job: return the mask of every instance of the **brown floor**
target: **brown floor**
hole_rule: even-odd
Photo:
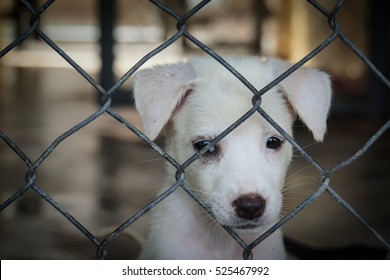
[[[129,131],[108,115],[104,115],[91,124],[64,141],[38,169],[37,184],[95,235],[101,238],[117,227],[150,201],[158,188],[162,173],[163,161],[157,154],[134,137]],[[0,129],[20,147],[31,160],[35,160],[59,135],[98,109],[93,88],[74,71],[50,68],[18,68],[2,67],[0,86]],[[96,257],[96,247],[60,214],[32,191],[28,191],[25,195],[0,213],[0,259],[92,259]],[[362,158],[331,176],[331,186],[374,226],[386,239],[390,241],[390,164],[390,135],[388,131]],[[346,254],[344,248],[355,245],[383,249],[382,245],[340,205],[326,193],[287,223],[284,231],[289,238],[315,249],[332,249],[331,253],[315,250],[298,257],[307,258],[355,258]],[[295,137],[323,167],[331,167],[355,153],[382,124],[360,119],[334,117],[331,119],[325,143],[312,145],[312,140],[305,129],[299,127]],[[286,193],[286,212],[298,204],[319,186],[318,176],[305,160],[297,156],[293,162],[287,184],[292,187]],[[24,185],[26,166],[4,142],[0,141],[0,203]],[[134,258],[139,248],[133,237],[147,235],[148,214],[108,246],[108,259]],[[113,108],[130,121],[139,124],[138,116],[131,107]],[[363,251],[358,248],[358,253],[369,259],[371,251]],[[307,247],[291,247],[297,253],[306,251]]]

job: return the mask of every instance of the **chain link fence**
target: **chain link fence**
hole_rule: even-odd
[[[0,52],[0,59],[34,34],[44,41],[80,74],[86,82],[92,85],[100,94],[102,104],[98,110],[88,117],[56,138],[54,142],[41,153],[37,160],[33,161],[4,133],[0,131],[0,137],[17,155],[26,165],[25,184],[12,195],[0,204],[0,212],[15,202],[30,189],[37,193],[42,199],[46,201],[97,247],[97,258],[102,259],[106,258],[107,253],[106,246],[126,229],[179,188],[183,188],[191,197],[211,215],[206,204],[191,189],[185,182],[185,169],[200,157],[202,153],[197,153],[183,164],[179,164],[156,143],[149,139],[131,123],[112,109],[112,97],[118,90],[143,64],[178,40],[184,37],[198,48],[221,64],[241,81],[253,94],[253,106],[251,110],[240,118],[210,143],[215,144],[232,131],[253,114],[260,114],[306,159],[309,164],[315,168],[322,183],[316,191],[289,213],[282,218],[265,233],[248,245],[239,235],[229,228],[224,228],[243,249],[243,259],[251,259],[251,250],[258,245],[270,235],[324,193],[327,192],[373,234],[386,250],[390,251],[390,243],[331,187],[331,176],[360,158],[390,127],[390,119],[355,153],[349,158],[328,169],[324,168],[272,119],[261,109],[261,96],[330,45],[337,39],[341,39],[367,66],[377,78],[390,89],[390,82],[348,38],[342,31],[336,16],[342,9],[345,1],[339,0],[332,10],[327,10],[317,2],[313,0],[307,0],[317,11],[319,16],[327,17],[331,34],[328,38],[276,79],[260,90],[254,87],[237,71],[231,66],[217,53],[187,31],[187,21],[202,9],[206,8],[211,0],[202,1],[183,15],[179,15],[158,0],[149,0],[165,13],[177,21],[177,32],[162,44],[147,54],[140,60],[107,91],[81,67],[49,37],[40,28],[40,18],[42,14],[48,11],[55,0],[48,0],[36,10],[27,0],[20,0],[21,5],[31,13],[30,26],[24,33]],[[177,170],[176,175],[177,182],[157,198],[134,215],[100,241],[95,234],[91,232],[37,184],[37,172],[42,164],[62,143],[66,139],[73,140],[71,136],[98,119],[103,115],[109,115],[124,126],[152,148]]]

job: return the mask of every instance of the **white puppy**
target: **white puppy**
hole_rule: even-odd
[[[282,190],[287,169],[292,157],[292,146],[268,123],[259,114],[255,113],[185,170],[185,181],[207,204],[219,223],[236,231],[245,242],[250,243],[277,221],[282,205]],[[238,79],[212,58],[193,58],[187,62],[159,66],[137,72],[134,83],[135,103],[141,117],[145,134],[153,140],[164,130],[166,139],[166,150],[177,162],[182,163],[207,144],[250,109],[253,95]],[[242,259],[243,248],[182,189],[179,189],[153,210],[151,230],[140,257],[142,259]],[[292,124],[297,115],[308,127],[317,141],[322,141],[326,130],[326,121],[331,99],[331,89],[328,74],[312,69],[300,68],[263,96],[261,106],[287,133],[292,134]],[[276,59],[261,60],[254,57],[229,58],[226,60],[259,90],[291,66],[286,62]],[[253,249],[253,259],[284,259],[286,255],[281,232],[278,230]],[[168,164],[166,188],[175,184],[175,169]]]

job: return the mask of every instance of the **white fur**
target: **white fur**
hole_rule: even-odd
[[[249,244],[278,220],[282,202],[282,190],[287,169],[292,157],[292,147],[286,140],[279,150],[267,149],[266,142],[271,135],[282,138],[279,133],[258,114],[256,113],[218,143],[218,157],[212,158],[203,157],[191,164],[185,171],[185,181],[209,206],[219,223],[231,227]],[[253,94],[235,77],[217,62],[210,58],[194,58],[189,61],[170,65],[162,65],[149,69],[139,71],[135,78],[134,86],[135,102],[142,119],[144,131],[147,136],[154,139],[164,130],[166,138],[166,150],[178,163],[183,163],[195,153],[192,143],[199,138],[211,140],[233,123],[252,107],[251,100]],[[141,254],[140,259],[242,259],[243,249],[226,233],[224,229],[191,199],[182,189],[179,189],[153,210],[153,214],[150,234]],[[322,141],[326,130],[326,121],[331,99],[330,81],[327,74],[313,69],[301,68],[263,96],[261,106],[287,133],[292,134],[292,124],[297,114],[312,132],[316,141]],[[276,59],[261,60],[253,57],[228,58],[227,61],[259,90],[287,69],[291,65],[286,62]],[[264,213],[258,219],[248,220],[238,217],[233,202],[241,197],[255,194],[261,196],[266,201]],[[253,258],[258,259],[284,259],[286,255],[280,230],[278,230],[253,249]],[[168,164],[165,186],[169,187],[175,183],[175,169]],[[249,224],[255,227],[250,229],[238,229]]]

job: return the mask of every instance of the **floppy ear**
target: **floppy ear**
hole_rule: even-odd
[[[302,120],[312,133],[315,140],[318,141],[323,141],[326,130],[326,122],[331,102],[331,83],[329,75],[324,72],[318,70],[302,67],[301,67],[281,82],[280,86],[285,94],[292,107],[299,117]],[[272,63],[273,66],[278,76],[284,72],[292,66],[290,63],[277,59],[270,59],[268,63]]]
[[[153,68],[142,70],[136,73],[134,80],[134,95],[136,107],[140,114],[145,135],[152,139],[155,139],[172,116],[175,110],[179,105],[184,97],[193,87],[191,81],[195,78],[195,74],[190,63],[179,63],[177,64],[172,64],[160,65]]]

